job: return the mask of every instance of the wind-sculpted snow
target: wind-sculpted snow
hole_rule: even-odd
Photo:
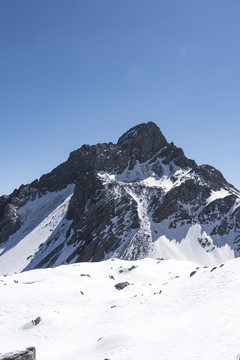
[[[61,266],[54,269],[41,269],[0,277],[1,306],[0,311],[0,337],[1,341],[0,352],[6,353],[32,346],[36,346],[37,360],[97,360],[101,359],[120,360],[172,359],[179,360],[217,360],[236,359],[240,351],[239,325],[240,311],[239,303],[240,271],[240,259],[235,259],[214,267],[202,267],[192,262],[169,260],[159,260],[147,259],[135,261],[112,260],[96,263],[85,263]],[[41,321],[36,325],[31,321],[39,317]]]

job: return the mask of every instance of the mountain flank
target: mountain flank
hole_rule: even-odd
[[[134,127],[121,136],[116,144],[106,143],[91,146],[85,145],[70,154],[68,160],[40,178],[27,185],[22,185],[11,194],[0,196],[0,272],[9,272],[56,266],[60,264],[103,260],[113,257],[129,260],[141,259],[147,257],[169,259],[169,258],[190,260],[203,264],[216,264],[238,256],[240,251],[240,192],[226,181],[222,174],[210,165],[198,165],[184,155],[183,150],[168,142],[158,127],[152,121]]]

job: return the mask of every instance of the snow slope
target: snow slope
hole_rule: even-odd
[[[97,263],[85,263],[59,266],[53,269],[41,269],[0,277],[0,351],[3,353],[29,346],[37,346],[37,360],[101,360],[105,359],[116,360],[144,360],[148,359],[181,360],[225,360],[236,359],[240,351],[240,335],[239,331],[240,309],[239,305],[240,269],[240,259],[235,259],[216,267],[200,267],[192,262],[169,260],[163,261],[148,259],[136,261],[110,260]],[[128,281],[130,285],[121,290],[116,290],[115,285],[123,281]],[[39,316],[43,319],[36,327],[30,322]]]
[[[159,161],[159,165],[163,174],[160,179],[153,171],[148,162],[141,164],[137,163],[131,171],[125,170],[121,175],[116,175],[105,173],[98,173],[99,176],[105,184],[114,184],[116,189],[123,187],[137,204],[137,210],[140,221],[140,225],[139,229],[131,239],[126,249],[123,253],[121,247],[106,257],[114,256],[126,259],[150,257],[155,259],[158,258],[194,261],[199,264],[209,266],[218,264],[235,258],[233,240],[236,235],[233,230],[228,234],[221,236],[216,235],[212,236],[209,235],[216,224],[220,224],[223,218],[223,214],[218,214],[219,220],[207,226],[198,223],[179,226],[171,229],[172,218],[164,220],[162,223],[155,223],[152,218],[152,211],[149,207],[149,200],[156,189],[160,189],[165,193],[189,179],[193,177],[189,169],[183,170],[176,166],[170,170],[170,166],[166,165]],[[211,191],[211,194],[207,200],[205,206],[216,200],[222,199],[232,194],[232,189],[222,189],[218,191]],[[191,213],[193,206],[187,204],[183,206]],[[196,212],[195,216],[197,217],[203,207],[200,207]],[[232,213],[239,204],[237,203],[230,213]],[[158,194],[160,203],[162,195]]]
[[[50,192],[41,197],[36,197],[34,201],[29,201],[17,211],[22,224],[21,228],[14,234],[10,237],[8,241],[0,245],[0,274],[18,272],[24,270],[30,263],[39,249],[44,245],[44,243],[56,234],[58,239],[54,246],[56,246],[65,241],[65,236],[70,222],[66,220],[66,214],[69,202],[74,190],[74,185],[71,184],[61,191],[55,192]]]

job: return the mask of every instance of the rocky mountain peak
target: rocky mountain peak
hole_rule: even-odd
[[[123,151],[124,155],[129,161],[129,169],[132,169],[138,160],[141,164],[142,163],[148,160],[156,154],[160,150],[168,144],[165,138],[160,130],[156,124],[152,122],[143,123],[132,128],[121,136],[117,142],[117,146]]]
[[[130,145],[128,144],[132,143],[140,142],[148,140],[151,141],[157,141],[160,145],[158,146],[162,147],[164,146],[168,143],[159,128],[156,124],[152,122],[147,122],[149,123],[143,123],[139,125],[133,127],[123,134],[119,139],[117,144],[122,146]]]
[[[14,246],[19,253],[14,258],[21,257],[21,270],[59,265],[63,263],[86,261],[98,261],[112,257],[127,259],[139,259],[147,256],[153,257],[186,259],[203,263],[214,263],[240,255],[240,193],[226,181],[219,171],[208,165],[198,166],[194,161],[187,158],[182,149],[167,141],[158,126],[151,121],[135,126],[122,135],[116,144],[108,143],[85,145],[71,153],[68,159],[50,172],[28,185],[23,185],[8,196],[0,196],[0,266],[4,261],[7,267],[11,265],[11,252]],[[27,255],[20,251],[21,247],[27,251]]]

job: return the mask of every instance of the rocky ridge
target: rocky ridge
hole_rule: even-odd
[[[27,185],[23,185],[10,195],[0,197],[0,255],[0,262],[4,255],[14,247],[10,244],[23,244],[31,235],[32,243],[36,241],[36,246],[26,255],[29,259],[21,270],[42,267],[55,266],[64,263],[88,261],[98,261],[112,257],[132,260],[147,257],[188,257],[190,247],[195,248],[202,258],[209,260],[212,255],[217,262],[240,254],[240,192],[226,181],[219,171],[208,165],[199,166],[185,156],[183,150],[168,142],[155,124],[150,122],[134,127],[121,136],[116,144],[110,143],[97,144],[93,146],[85,145],[70,154],[69,159],[49,173]],[[52,227],[43,237],[39,243],[39,235],[34,235],[43,225],[44,220],[49,219],[43,228]],[[190,235],[192,239],[187,251],[180,247],[184,239],[187,243]],[[54,221],[61,210],[62,216],[59,222]],[[220,249],[225,249],[224,254],[220,254]],[[34,205],[38,209],[33,212]]]

